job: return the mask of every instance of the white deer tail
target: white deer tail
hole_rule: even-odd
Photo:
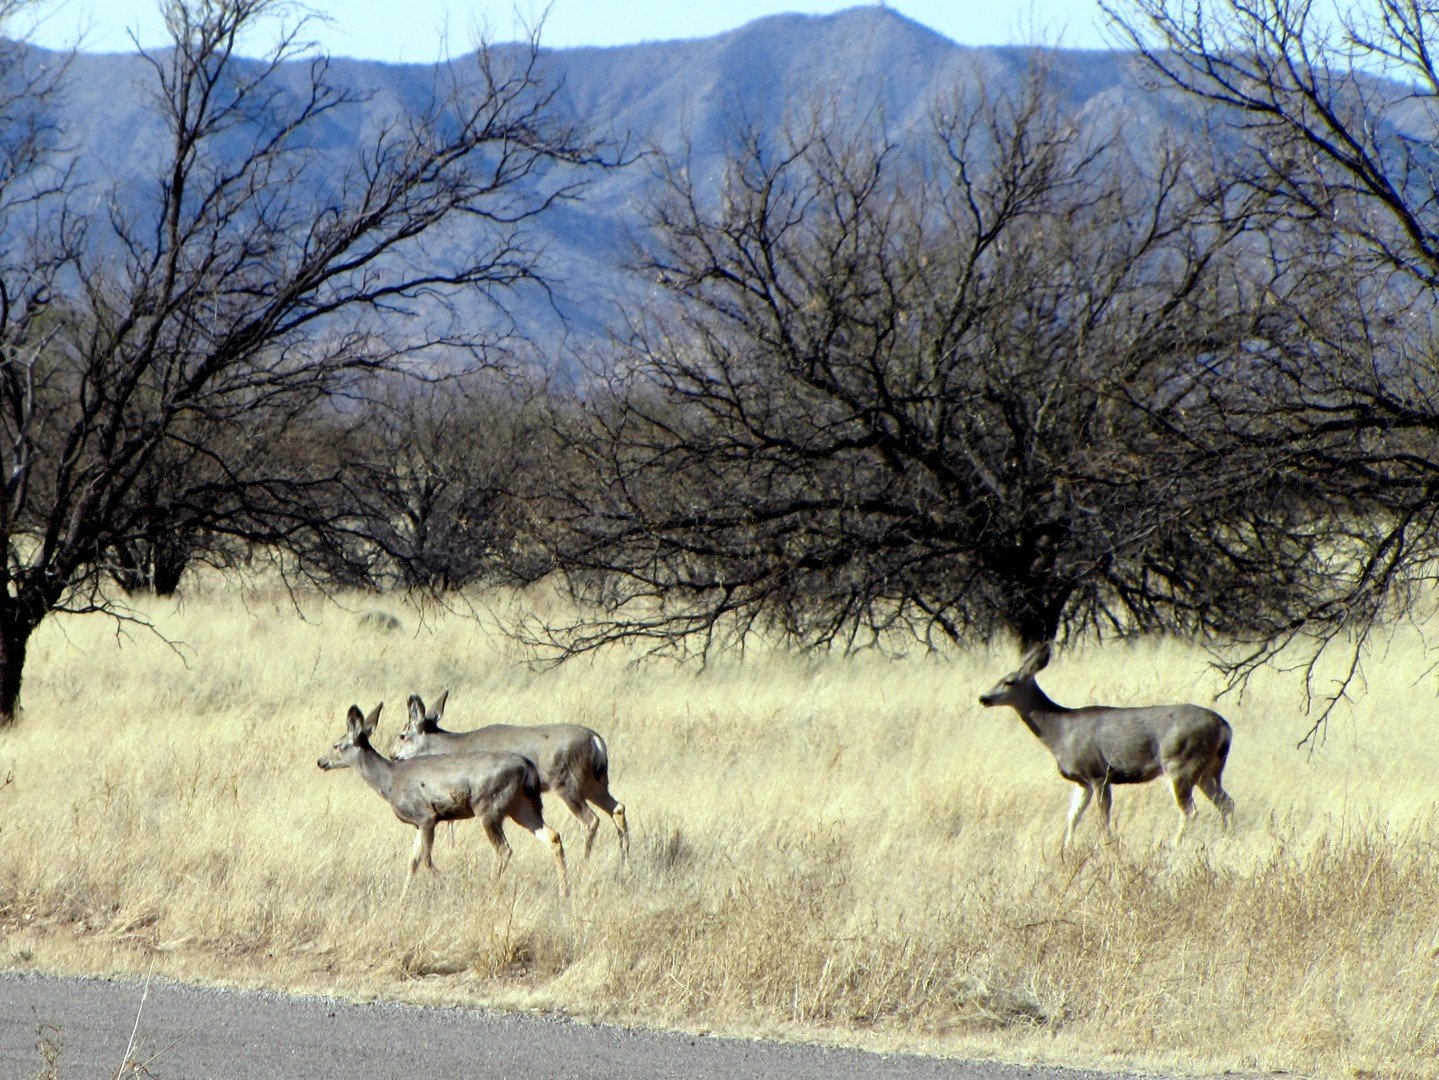
[[[593,764],[593,772],[596,779],[603,782],[607,782],[608,766],[608,755],[607,746],[604,739],[598,733],[592,733],[591,742],[594,753]]]

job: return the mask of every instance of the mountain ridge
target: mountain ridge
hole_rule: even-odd
[[[1152,114],[1130,53],[961,44],[887,7],[866,5],[824,15],[782,14],[767,16],[715,36],[611,46],[540,49],[541,72],[560,86],[555,101],[564,118],[591,125],[596,134],[669,155],[687,154],[690,167],[701,178],[722,175],[725,141],[738,117],[767,128],[776,128],[795,107],[817,102],[849,112],[877,108],[896,131],[919,130],[943,96],[983,89],[992,96],[1017,91],[1036,55],[1042,55],[1068,107],[1081,114],[1091,100],[1119,95],[1144,124]],[[557,292],[515,294],[507,302],[522,331],[548,345],[595,335],[610,321],[616,305],[642,303],[645,291],[621,269],[640,221],[651,170],[642,164],[592,177],[582,199],[543,220],[541,237]],[[69,87],[56,115],[65,141],[80,152],[79,181],[100,186],[116,181],[137,191],[163,179],[153,174],[166,133],[158,117],[145,109],[145,81],[154,71],[137,53],[81,53],[74,56]],[[350,116],[328,119],[311,147],[316,154],[344,161],[366,131],[429,98],[444,73],[465,68],[473,52],[443,64],[388,63],[337,56],[329,60],[331,77],[365,100]],[[281,77],[295,79],[308,69],[308,58],[282,64]],[[445,240],[463,246],[466,222]],[[486,308],[477,300],[472,317],[486,318]],[[517,50],[525,45],[507,42],[492,47]],[[1112,116],[1116,103],[1106,99],[1103,112]]]

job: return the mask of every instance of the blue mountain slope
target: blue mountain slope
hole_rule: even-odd
[[[738,118],[772,127],[817,103],[846,114],[879,113],[898,130],[921,126],[936,102],[981,87],[990,95],[1010,94],[1021,84],[1033,55],[1028,49],[963,47],[887,8],[866,5],[828,16],[776,15],[708,39],[546,51],[543,70],[562,85],[556,104],[600,134],[672,155],[688,153],[695,176],[716,178],[722,170],[724,143]],[[549,271],[560,285],[553,299],[537,292],[517,295],[507,301],[523,330],[545,344],[550,356],[566,330],[577,340],[596,333],[611,319],[614,303],[644,303],[645,287],[628,279],[621,268],[632,252],[631,239],[640,227],[652,167],[643,163],[595,177],[582,202],[565,206],[546,219],[544,241]],[[108,181],[120,181],[136,204],[146,185],[157,183],[156,163],[164,159],[165,127],[147,106],[155,74],[141,57],[114,54],[77,56],[60,118],[67,142],[79,155],[78,181],[98,193]],[[316,137],[313,184],[338,174],[366,133],[427,102],[448,73],[427,65],[399,65],[335,59],[331,76],[366,100],[361,107],[328,120]],[[1051,70],[1077,109],[1092,101],[1104,116],[1125,108],[1135,124],[1164,122],[1136,77],[1133,59],[1120,53],[1059,51],[1050,56]],[[430,257],[442,258],[474,241],[462,223]],[[297,61],[286,74],[299,85],[307,66]],[[490,319],[490,310],[477,298],[472,318]],[[463,72],[474,59],[461,57],[452,69]]]

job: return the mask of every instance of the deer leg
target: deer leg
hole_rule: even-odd
[[[431,857],[435,822],[425,822],[417,827],[417,834],[401,896],[401,902],[405,899],[412,881],[420,865],[425,864],[433,871],[435,870]]]
[[[542,824],[538,829],[534,830],[534,836],[549,847],[555,862],[561,895],[567,897],[569,893],[569,886],[563,844],[559,835],[554,829]]]
[[[486,837],[497,854],[496,877],[502,875],[509,861],[512,851],[502,829],[502,818],[485,816],[480,819]]]
[[[589,794],[589,799],[601,808],[611,819],[617,830],[621,847],[621,854],[622,860],[627,859],[629,850],[629,841],[627,820],[624,806],[614,799],[607,789],[602,789]]]
[[[549,847],[555,862],[562,896],[569,896],[569,886],[563,844],[559,834],[544,822],[538,800],[525,798],[510,807],[509,815],[517,824],[531,832],[536,838]],[[589,815],[597,826],[599,821],[591,811]]]
[[[1181,814],[1181,820],[1173,841],[1176,845],[1180,842],[1194,813],[1193,792],[1194,782],[1191,777],[1183,775],[1176,775],[1171,777],[1175,798]]]
[[[1212,773],[1200,781],[1199,786],[1208,799],[1214,804],[1221,814],[1223,828],[1228,829],[1234,808],[1234,801],[1223,789],[1218,775]]]
[[[1063,847],[1067,849],[1071,841],[1075,828],[1086,810],[1093,795],[1093,791],[1089,785],[1081,783],[1077,785],[1076,789],[1072,797],[1070,810],[1063,842]]]
[[[1100,785],[1097,790],[1097,801],[1102,829],[1107,839],[1111,837],[1112,786],[1106,782]]]
[[[599,818],[589,806],[583,796],[567,788],[555,791],[568,808],[581,822],[585,830],[585,840],[584,855],[588,859],[599,825]]]
[[[423,830],[423,863],[432,873],[439,874],[432,857],[435,829],[436,825],[432,824]],[[454,822],[450,823],[452,830]]]

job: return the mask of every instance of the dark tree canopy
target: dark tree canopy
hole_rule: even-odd
[[[541,409],[519,392],[519,386],[485,371],[416,384],[411,378],[393,380],[362,407],[326,426],[325,445],[301,453],[333,459],[344,484],[333,514],[346,528],[345,541],[307,554],[316,575],[336,584],[375,588],[396,587],[433,594],[480,584],[531,582],[546,570],[529,543],[527,499],[535,484],[545,438]]]
[[[654,314],[632,317],[607,394],[596,396],[570,450],[587,468],[563,472],[547,511],[555,557],[575,595],[601,612],[554,631],[549,642],[566,652],[633,637],[661,649],[703,646],[762,627],[810,644],[861,644],[900,630],[930,641],[1010,633],[1025,645],[1081,630],[1261,634],[1274,624],[1297,577],[1314,570],[1312,533],[1271,532],[1273,519],[1308,515],[1284,470],[1258,469],[1240,442],[1216,438],[1250,351],[1286,347],[1294,319],[1270,300],[1267,249],[1249,234],[1254,204],[1216,171],[1209,156],[1174,142],[1149,145],[1061,111],[1041,71],[1018,99],[946,102],[921,136],[900,137],[876,117],[848,126],[817,110],[780,133],[740,130],[717,193],[677,164],[664,175],[641,268],[664,293]]]

